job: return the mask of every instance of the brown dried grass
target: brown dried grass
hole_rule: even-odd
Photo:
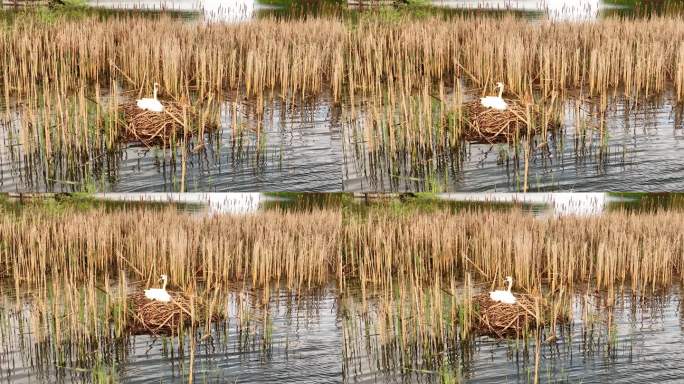
[[[611,18],[595,23],[533,23],[513,17],[500,18],[464,15],[445,19],[435,17],[417,20],[406,18],[390,24],[370,17],[352,25],[342,18],[266,19],[232,25],[215,24],[198,25],[165,17],[153,20],[141,17],[100,20],[94,17],[75,21],[61,19],[49,25],[30,19],[14,24],[4,23],[0,31],[0,73],[8,91],[31,94],[31,88],[45,80],[57,81],[65,88],[73,88],[86,81],[105,81],[120,77],[112,68],[120,68],[134,84],[146,84],[152,79],[160,79],[161,85],[176,96],[195,88],[200,95],[227,89],[242,89],[246,95],[262,97],[274,93],[288,98],[295,94],[315,95],[330,88],[336,100],[346,94],[353,99],[356,91],[380,89],[383,84],[399,84],[407,90],[416,88],[426,80],[446,81],[467,73],[481,85],[503,81],[509,90],[527,96],[534,86],[545,96],[582,88],[591,95],[607,95],[618,90],[631,98],[652,95],[673,87],[680,100],[684,92],[682,41],[684,30],[681,16],[634,19]]]

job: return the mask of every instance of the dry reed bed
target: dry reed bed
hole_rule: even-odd
[[[357,92],[382,91],[385,84],[398,85],[407,91],[419,86],[426,80],[449,81],[465,73],[483,86],[502,80],[515,94],[528,95],[532,85],[538,86],[545,95],[580,88],[590,95],[606,94],[618,87],[624,94],[635,97],[660,92],[672,84],[680,100],[684,97],[684,23],[680,15],[636,20],[610,19],[595,23],[548,23],[534,24],[522,19],[458,16],[449,19],[431,18],[420,20],[405,19],[392,23],[363,19],[355,26],[334,18],[310,18],[306,20],[260,20],[235,25],[195,24],[163,17],[156,20],[140,18],[91,19],[75,21],[61,20],[49,25],[30,20],[2,25],[0,36],[0,70],[5,92],[30,92],[34,84],[49,80],[66,89],[96,82],[108,85],[124,72],[127,81],[140,85],[158,81],[175,96],[187,93],[189,87],[196,89],[201,97],[230,88],[243,90],[248,96],[311,94],[330,88],[337,99],[344,95],[354,96]]]
[[[491,281],[506,275],[512,275],[521,291],[539,290],[543,282],[553,290],[591,283],[598,289],[611,289],[627,283],[637,290],[666,286],[684,276],[684,215],[674,212],[643,214],[619,212],[596,217],[577,217],[539,219],[522,212],[493,212],[469,210],[456,214],[445,212],[399,216],[375,212],[363,219],[352,216],[342,224],[342,210],[327,210],[305,213],[270,211],[255,215],[194,218],[175,211],[141,210],[107,213],[101,211],[53,215],[37,213],[0,216],[0,268],[18,284],[39,284],[64,274],[77,281],[105,272],[111,276],[124,269],[146,278],[166,272],[179,287],[194,287],[198,280],[209,286],[244,281],[258,287],[276,281],[294,289],[318,286],[336,277],[342,286],[351,280],[374,286],[391,285],[395,278],[405,279],[417,284],[442,278],[446,281],[462,281],[465,273],[472,273],[479,280]]]
[[[342,310],[357,314],[345,326],[345,340],[354,339],[371,315],[381,342],[404,359],[418,359],[436,364],[441,352],[458,340],[464,340],[480,328],[476,294],[494,287],[488,283],[510,274],[517,281],[513,291],[542,299],[547,304],[526,307],[535,321],[516,324],[516,332],[523,334],[543,323],[552,333],[560,320],[567,317],[569,294],[576,289],[607,289],[609,302],[623,283],[643,292],[669,285],[682,277],[684,257],[684,215],[674,212],[639,214],[617,212],[590,218],[575,217],[540,219],[519,211],[506,212],[464,211],[456,214],[444,212],[397,215],[378,212],[344,218],[339,209],[294,213],[271,211],[254,215],[199,218],[171,210],[136,209],[125,212],[43,213],[29,210],[17,215],[0,215],[0,270],[6,271],[5,281],[14,282],[16,292],[32,286],[34,307],[42,309],[30,313],[36,339],[100,345],[114,335],[124,335],[131,323],[128,279],[119,271],[143,280],[153,279],[162,272],[171,275],[174,289],[196,298],[189,312],[198,314],[196,327],[209,327],[225,307],[225,287],[262,287],[252,300],[268,306],[270,282],[281,283],[296,293],[336,280],[340,288]],[[362,300],[346,300],[359,289]]]
[[[460,16],[451,18],[403,19],[390,23],[365,18],[355,25],[334,17],[302,20],[266,19],[232,25],[195,24],[164,17],[156,19],[132,17],[72,21],[60,19],[48,25],[30,18],[0,24],[0,86],[6,106],[19,94],[21,131],[19,140],[28,153],[42,151],[49,160],[54,151],[88,157],[114,147],[122,137],[129,137],[120,118],[120,107],[130,99],[150,94],[153,81],[161,83],[163,96],[196,108],[198,118],[189,125],[201,148],[203,133],[218,121],[219,112],[213,102],[249,102],[258,120],[273,99],[296,102],[325,93],[350,108],[354,120],[358,104],[369,103],[366,135],[375,135],[370,140],[387,144],[388,149],[415,152],[456,146],[465,133],[461,115],[462,93],[457,85],[467,78],[485,95],[496,81],[504,81],[510,97],[526,105],[540,105],[581,89],[583,96],[600,96],[604,105],[609,95],[619,93],[635,99],[673,88],[679,101],[684,100],[684,21],[680,15],[637,20],[610,19],[595,23],[534,24],[511,17],[500,18]],[[447,102],[446,89],[456,89],[457,97]],[[542,120],[557,121],[557,111]],[[124,99],[117,91],[128,90]]]
[[[125,269],[131,275],[155,276],[166,271],[179,287],[192,293],[197,286],[211,287],[201,295],[212,308],[199,318],[201,326],[209,327],[215,313],[224,313],[225,295],[218,287],[230,283],[263,286],[263,292],[238,297],[236,322],[247,327],[260,320],[258,308],[268,307],[268,282],[280,281],[295,291],[325,283],[336,276],[340,286],[345,358],[352,358],[363,351],[366,343],[377,343],[365,353],[386,358],[382,363],[428,368],[443,365],[445,354],[478,329],[477,293],[488,290],[490,285],[477,287],[472,278],[488,281],[511,273],[517,281],[513,291],[544,298],[548,308],[529,304],[530,316],[547,325],[552,336],[559,318],[567,315],[570,291],[589,285],[610,290],[625,282],[640,291],[665,286],[681,278],[684,249],[684,214],[673,212],[638,214],[617,212],[590,218],[573,217],[540,219],[519,211],[507,212],[465,211],[456,214],[443,212],[399,215],[378,212],[343,218],[337,210],[304,213],[268,212],[247,216],[199,218],[169,210],[159,211],[144,209],[112,213],[101,212],[49,214],[30,210],[18,215],[0,214],[0,270],[17,286],[32,285],[32,310],[22,311],[23,300],[16,300],[16,312],[27,318],[32,341],[56,347],[45,355],[56,361],[71,359],[87,361],[92,351],[112,345],[112,335],[122,336],[129,321],[127,292],[130,286],[120,271]],[[608,312],[615,295],[605,295]],[[363,300],[349,298],[360,288]],[[529,324],[530,328],[515,329],[525,334],[538,324]],[[112,277],[118,275],[118,284],[109,285]],[[262,324],[268,324],[266,309]],[[201,308],[198,301],[190,308]]]
[[[97,212],[51,216],[42,214],[0,217],[0,236],[6,245],[1,252],[0,265],[9,269],[17,285],[26,283],[39,285],[64,274],[77,281],[104,274],[115,277],[120,270],[126,270],[145,279],[162,274],[170,275],[173,283],[184,289],[195,289],[198,282],[210,287],[242,282],[256,286],[264,286],[271,282],[279,282],[292,289],[319,286],[328,280],[328,273],[334,268],[328,264],[339,254],[339,243],[341,216],[339,212],[326,210],[314,213],[297,213],[271,212],[249,216],[226,216],[210,218],[190,218],[185,214],[173,211],[163,212],[141,210],[136,212],[116,213]]]
[[[409,215],[405,217],[378,214],[361,221],[351,221],[345,228],[342,263],[345,267],[344,273],[339,273],[339,279],[359,278],[363,284],[382,285],[392,284],[394,278],[409,280],[416,284],[442,278],[447,281],[462,280],[465,273],[473,273],[476,278],[488,281],[508,275],[514,276],[518,290],[532,293],[547,283],[552,292],[559,289],[571,291],[573,287],[588,285],[601,289],[613,290],[623,285],[631,285],[634,290],[647,290],[668,285],[684,277],[684,215],[674,212],[639,214],[622,212],[605,214],[599,217],[568,217],[542,220],[521,212],[502,213],[492,212],[465,212],[458,214],[442,213]]]

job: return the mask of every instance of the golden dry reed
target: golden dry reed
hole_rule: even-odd
[[[543,331],[555,335],[559,319],[570,317],[572,292],[605,288],[609,308],[621,287],[643,292],[671,285],[684,275],[684,214],[664,211],[648,213],[612,212],[596,217],[539,218],[521,211],[470,210],[402,213],[378,210],[344,216],[341,208],[296,212],[273,210],[250,215],[199,217],[169,209],[138,208],[126,211],[48,212],[28,209],[16,214],[0,214],[0,281],[12,284],[14,292],[30,291],[33,309],[27,313],[33,337],[51,350],[48,356],[61,366],[66,359],[91,359],[87,346],[107,346],[113,336],[123,336],[130,317],[127,293],[132,285],[136,290],[162,273],[171,275],[173,284],[195,299],[192,313],[203,304],[209,309],[199,319],[207,335],[216,314],[226,314],[225,288],[240,290],[237,313],[239,324],[247,326],[258,319],[243,305],[268,306],[273,282],[296,293],[337,281],[344,333],[345,362],[364,352],[364,334],[375,334],[381,349],[365,351],[381,360],[437,369],[444,365],[444,353],[477,330],[478,309],[472,298],[479,292],[499,287],[493,284],[508,274],[515,278],[515,291],[544,299],[548,306],[534,308],[534,316],[550,326]],[[522,328],[519,336],[533,335],[536,329]],[[16,313],[21,313],[22,300],[16,299]],[[241,302],[244,292],[256,292],[245,297],[250,303]]]
[[[513,276],[519,289],[529,292],[548,285],[552,290],[590,284],[600,289],[614,289],[627,284],[636,290],[646,290],[668,285],[684,276],[684,215],[676,212],[639,213],[615,212],[595,217],[571,217],[540,219],[521,211],[495,212],[474,209],[457,212],[414,213],[403,215],[374,212],[362,217],[350,216],[343,221],[342,209],[328,209],[311,212],[270,211],[252,215],[238,216],[193,217],[174,210],[143,209],[109,213],[99,210],[81,213],[47,214],[31,211],[17,215],[0,215],[0,272],[16,284],[41,284],[64,275],[74,281],[85,281],[104,272],[113,277],[121,270],[151,280],[163,273],[173,276],[174,283],[181,288],[194,288],[199,280],[209,287],[238,282],[263,287],[275,281],[291,289],[317,287],[335,278],[341,287],[358,282],[362,288],[390,286],[398,279],[417,284],[439,280],[447,286],[453,281],[463,281],[466,274],[488,282],[509,275]]]
[[[87,213],[58,215],[41,214],[5,215],[0,216],[0,237],[6,245],[1,252],[0,261],[3,270],[7,270],[17,286],[24,284],[39,285],[63,275],[77,282],[105,274],[115,277],[121,270],[154,282],[161,274],[168,274],[175,285],[187,290],[196,288],[199,281],[206,287],[218,287],[241,281],[250,286],[264,286],[272,282],[280,283],[291,289],[319,286],[328,281],[330,269],[329,260],[335,260],[339,250],[342,218],[340,212],[323,210],[312,213],[267,212],[258,215],[197,218],[173,211],[140,210],[132,212],[107,213],[100,211]]]
[[[408,90],[419,87],[425,81],[447,81],[464,74],[483,87],[502,80],[514,94],[529,95],[534,85],[546,96],[580,88],[590,95],[606,94],[616,89],[630,97],[655,94],[673,86],[680,100],[684,97],[684,21],[681,16],[657,17],[636,20],[615,18],[593,23],[534,23],[511,17],[454,16],[449,18],[403,19],[390,23],[364,17],[355,25],[339,18],[266,19],[232,25],[190,23],[163,17],[154,20],[136,17],[70,21],[61,19],[50,24],[27,19],[20,22],[4,22],[0,29],[0,74],[5,92],[29,92],[37,84],[48,81],[63,89],[75,89],[84,84],[99,83],[109,87],[113,78],[138,87],[158,81],[170,94],[180,96],[194,89],[202,97],[229,89],[238,89],[260,100],[268,94],[287,96],[315,94],[329,89],[338,101],[343,94],[352,98],[373,91],[380,93],[386,85],[396,85]]]
[[[523,291],[538,290],[543,285],[555,290],[562,288],[567,290],[579,285],[591,285],[601,289],[616,289],[629,284],[634,290],[648,290],[671,284],[684,276],[684,215],[675,212],[641,213],[616,212],[594,217],[571,217],[540,219],[523,212],[492,212],[466,211],[458,214],[446,213],[417,214],[402,216],[383,214],[373,215],[362,221],[351,221],[345,228],[342,262],[346,267],[344,273],[338,271],[340,280],[345,280],[350,276],[358,277],[363,285],[390,285],[397,279],[409,280],[414,284],[442,279],[446,282],[454,280],[463,281],[464,273],[471,273],[480,280],[491,281],[508,275],[513,276],[517,287]]]

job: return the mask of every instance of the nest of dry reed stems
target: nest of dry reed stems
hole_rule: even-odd
[[[203,315],[207,308],[202,304],[197,302],[193,302],[190,297],[180,292],[169,292],[172,298],[171,302],[162,302],[149,299],[145,296],[144,292],[136,292],[129,295],[127,298],[130,313],[128,327],[129,332],[133,334],[177,334],[180,328],[198,324],[200,319],[207,319]],[[213,314],[210,317],[211,321],[218,320],[218,316]]]
[[[499,110],[483,106],[479,100],[475,100],[464,104],[467,125],[464,134],[465,139],[469,141],[490,143],[503,142],[509,142],[518,137],[534,133],[540,127],[536,127],[531,120],[535,118],[538,113],[531,107],[526,107],[512,100],[506,100],[508,107],[506,110]]]
[[[526,329],[537,326],[543,326],[544,323],[540,316],[546,306],[541,298],[531,296],[524,294],[516,294],[517,304],[507,304],[491,300],[488,293],[483,293],[473,297],[473,303],[477,306],[476,316],[477,320],[476,329],[478,333],[495,336],[502,338],[513,335],[519,335]]]
[[[190,122],[197,121],[198,115],[192,108],[177,102],[165,100],[161,102],[165,109],[164,111],[159,113],[140,109],[135,100],[125,102],[118,107],[123,115],[124,129],[121,134],[124,140],[132,142],[140,142],[147,146],[158,144],[166,144],[170,143],[173,137],[192,137],[194,133],[190,126]]]

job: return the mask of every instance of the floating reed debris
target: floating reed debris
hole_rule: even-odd
[[[476,321],[473,325],[476,332],[502,338],[508,336],[522,334],[525,330],[544,325],[544,321],[540,315],[540,310],[543,306],[541,302],[542,299],[525,294],[516,294],[516,304],[508,304],[494,301],[490,298],[488,293],[480,293],[472,299],[475,306],[474,313],[476,317]]]

